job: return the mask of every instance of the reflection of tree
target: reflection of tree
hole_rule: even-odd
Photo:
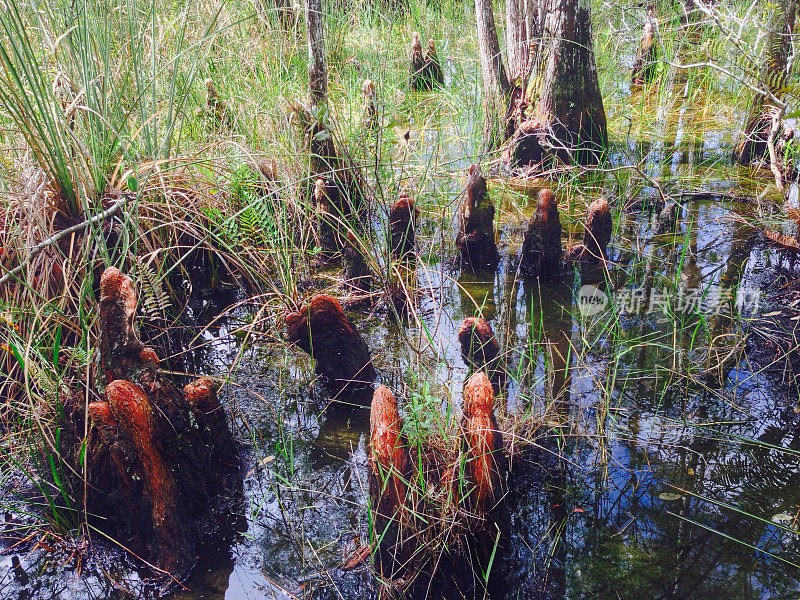
[[[572,296],[570,287],[564,281],[544,282],[538,279],[525,281],[523,290],[527,321],[529,326],[528,337],[525,344],[525,353],[522,359],[525,384],[529,386],[543,380],[544,384],[544,395],[549,402],[555,402],[565,406],[569,405],[570,371],[568,362],[571,354],[572,316]]]

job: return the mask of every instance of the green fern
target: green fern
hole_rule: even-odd
[[[147,318],[152,319],[164,318],[165,313],[169,308],[171,304],[169,296],[163,287],[163,279],[150,264],[139,259],[135,268],[135,276],[134,280],[139,282],[140,290],[139,295],[141,299],[140,303]]]

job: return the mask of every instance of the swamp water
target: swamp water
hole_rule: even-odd
[[[684,135],[680,119],[666,142],[619,148],[616,162],[630,152],[661,157],[644,163],[648,177],[660,177],[666,192],[706,190],[711,200],[684,196],[676,233],[658,235],[652,210],[621,210],[626,202],[659,197],[649,180],[626,171],[557,190],[566,244],[578,241],[587,203],[603,191],[611,200],[615,218],[608,271],[577,269],[555,283],[518,278],[514,262],[527,220],[534,211],[533,194],[496,180],[489,185],[497,204],[502,261],[494,275],[467,275],[452,267],[454,230],[431,226],[444,212],[422,204],[414,313],[405,324],[394,323],[386,310],[348,312],[368,342],[381,377],[397,393],[406,422],[426,423],[421,411],[439,411],[429,424],[456,419],[465,375],[456,335],[463,317],[480,314],[489,320],[503,347],[510,376],[506,394],[495,404],[502,428],[524,420],[540,422],[530,438],[535,444],[515,454],[508,498],[512,534],[502,558],[506,598],[800,598],[800,484],[797,398],[775,373],[752,361],[743,341],[753,315],[767,311],[766,295],[775,272],[786,265],[786,254],[768,246],[748,220],[755,210],[754,194],[727,161],[728,147],[711,132],[706,142]],[[339,567],[367,540],[367,462],[368,410],[332,406],[320,388],[314,388],[312,361],[255,335],[244,345],[241,330],[254,316],[256,306],[205,329],[201,371],[230,379],[221,396],[247,449],[241,527],[231,540],[204,552],[185,590],[172,593],[172,600],[284,598],[361,599],[376,593],[365,565],[346,572]],[[85,565],[80,579],[73,564],[40,549],[21,557],[21,567],[13,568],[11,555],[1,558],[7,569],[0,584],[3,599],[124,598],[139,587],[130,569],[102,561]],[[463,152],[452,147],[452,173],[440,185],[455,197],[461,188]],[[607,304],[595,314],[589,296]],[[734,195],[750,202],[724,200]]]

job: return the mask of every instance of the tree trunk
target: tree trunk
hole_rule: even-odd
[[[485,117],[485,132],[487,146],[492,148],[498,140],[501,134],[501,121],[511,90],[500,50],[495,24],[495,18],[491,0],[475,0],[475,4],[479,51],[483,84],[483,102]]]
[[[308,69],[310,93],[309,104],[312,109],[327,102],[327,78],[323,24],[324,18],[322,10],[322,0],[306,0],[306,18],[308,45]]]
[[[594,164],[607,144],[607,127],[593,50],[590,4],[589,0],[544,0],[545,15],[541,53],[543,63],[538,90],[534,90],[531,100],[538,100],[533,116],[522,125],[512,140],[505,159],[512,168],[531,167],[555,156],[565,163]]]
[[[511,84],[524,88],[526,77],[530,69],[531,58],[530,45],[538,35],[536,24],[537,20],[536,0],[506,0],[506,48],[508,60],[508,77]]]
[[[544,27],[544,43],[550,46],[545,48],[546,65],[536,113],[544,125],[550,127],[554,138],[566,146],[566,150],[558,153],[565,156],[577,149],[577,162],[583,164],[592,160],[596,154],[590,150],[600,150],[607,145],[607,131],[606,118],[601,95],[593,48],[590,5],[589,0],[547,0],[547,12]]]
[[[782,95],[781,91],[785,86],[788,75],[787,64],[791,43],[791,36],[794,30],[797,8],[796,0],[778,0],[771,14],[769,26],[765,41],[765,58],[761,71],[759,85],[776,97]],[[774,114],[777,109],[772,99],[767,94],[757,94],[753,100],[745,125],[744,136],[734,151],[734,159],[743,164],[749,164],[760,161],[767,156],[768,149],[767,142]]]

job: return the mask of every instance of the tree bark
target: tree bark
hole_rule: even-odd
[[[492,0],[475,0],[476,19],[480,60],[483,84],[483,101],[485,120],[485,133],[487,146],[492,148],[501,136],[501,120],[505,112],[505,107],[511,88],[506,72],[501,53],[496,28]]]
[[[511,85],[525,87],[525,80],[530,68],[531,59],[530,44],[537,36],[536,26],[537,20],[536,0],[506,0],[506,29],[505,33],[508,62],[508,76]]]
[[[765,57],[760,76],[760,86],[776,97],[780,97],[788,76],[788,57],[791,46],[791,36],[794,31],[797,9],[796,0],[778,0],[771,14],[769,26],[765,41]],[[749,164],[763,160],[768,154],[768,139],[774,115],[778,108],[768,94],[757,94],[753,99],[744,130],[744,136],[734,151],[734,159],[743,164]]]
[[[550,128],[556,143],[561,142],[565,148],[555,151],[564,158],[574,158],[581,165],[596,159],[596,153],[607,145],[607,124],[600,89],[593,48],[590,4],[589,0],[546,0],[546,14],[544,26],[544,38],[546,62],[536,112],[542,124]]]
[[[324,17],[322,10],[322,0],[306,0],[306,8],[305,12],[307,29],[308,53],[308,71],[310,92],[309,104],[312,109],[327,102],[327,76],[323,25]]]
[[[542,67],[538,89],[533,90],[531,101],[537,101],[533,115],[522,124],[512,139],[504,159],[512,168],[538,167],[554,157],[567,164],[595,164],[607,144],[607,127],[593,50],[590,4],[590,0],[544,0],[543,36],[541,49]]]

